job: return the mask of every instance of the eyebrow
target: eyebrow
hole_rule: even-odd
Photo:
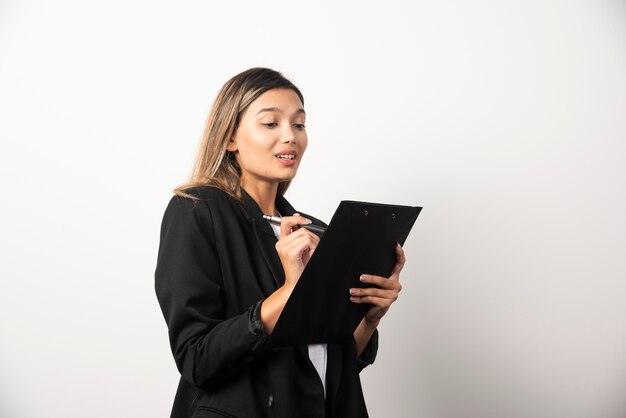
[[[283,112],[280,108],[274,107],[270,107],[272,108],[264,108],[258,111],[256,115],[258,116],[260,114],[264,112],[268,112],[283,113]],[[294,113],[299,114],[306,114],[304,109],[302,108],[300,108]]]

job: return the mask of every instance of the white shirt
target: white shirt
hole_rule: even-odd
[[[308,351],[309,357],[319,376],[321,380],[323,387],[325,397],[326,391],[326,384],[325,380],[327,365],[327,344],[309,344],[308,347]],[[270,224],[277,239],[280,237],[280,227],[274,224]]]

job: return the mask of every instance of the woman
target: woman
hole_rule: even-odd
[[[169,329],[171,348],[181,377],[171,417],[366,417],[367,413],[359,379],[360,370],[374,361],[377,349],[377,325],[400,292],[399,275],[405,260],[401,246],[396,247],[397,261],[390,279],[363,274],[362,280],[373,287],[351,289],[350,300],[355,303],[368,303],[372,305],[354,333],[354,341],[344,344],[300,346],[270,349],[266,343],[285,304],[319,241],[319,237],[301,226],[310,223],[325,225],[310,215],[296,212],[283,195],[296,173],[307,146],[304,101],[299,89],[279,73],[266,68],[253,68],[235,76],[223,86],[211,110],[190,182],[176,189],[164,215],[155,277],[157,296]],[[275,229],[261,217],[265,215],[283,216],[281,226]]]

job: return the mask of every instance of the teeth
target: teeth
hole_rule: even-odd
[[[291,160],[295,159],[295,155],[277,155],[278,158],[284,159]]]

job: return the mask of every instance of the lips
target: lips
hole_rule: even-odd
[[[288,161],[295,160],[297,153],[293,150],[284,150],[274,155],[278,158],[282,160],[286,160]]]
[[[292,166],[296,163],[297,153],[293,150],[284,150],[274,155],[283,166]]]

